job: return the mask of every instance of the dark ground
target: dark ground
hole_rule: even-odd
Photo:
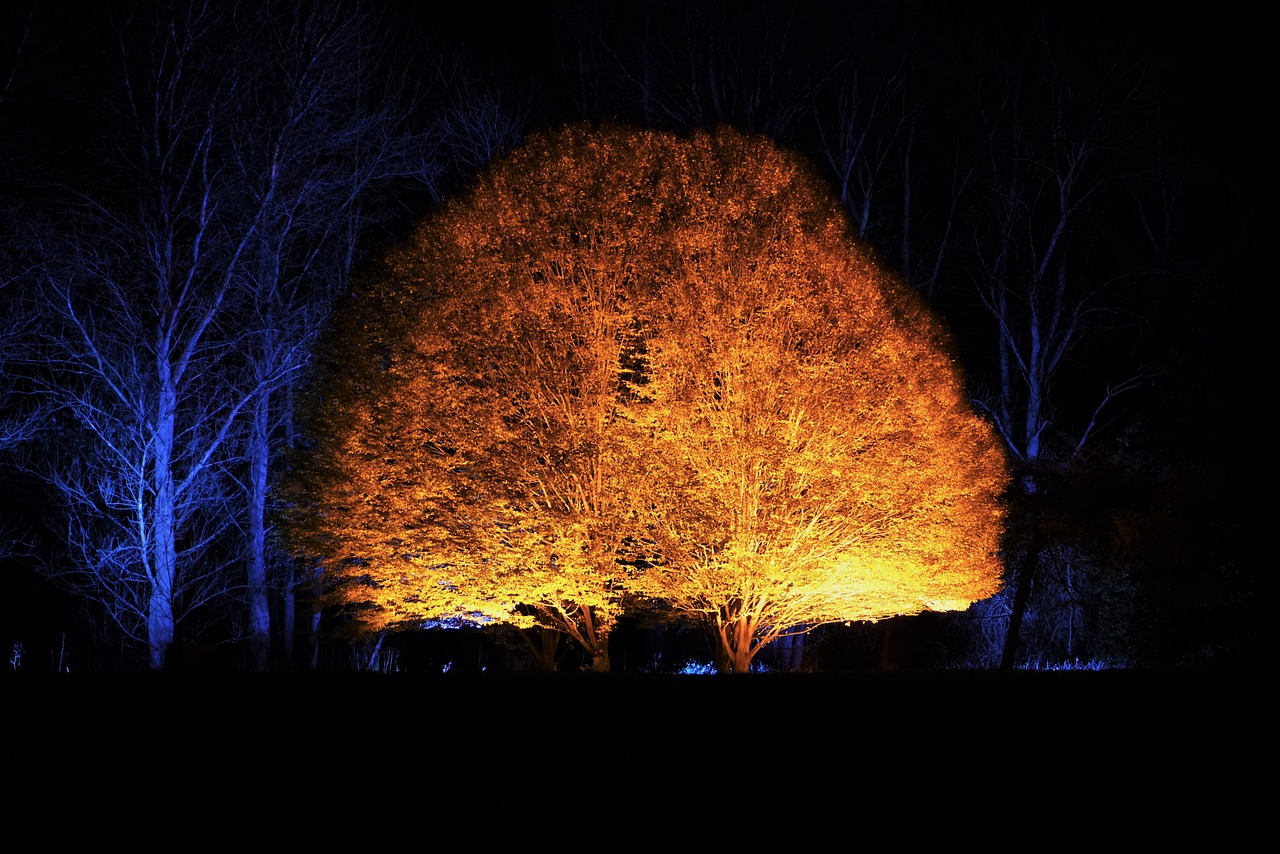
[[[677,849],[727,832],[757,846],[776,845],[782,832],[847,845],[856,836],[887,833],[923,849],[932,833],[1022,849],[1205,844],[1215,851],[1250,850],[1269,819],[1273,704],[1263,678],[1239,672],[967,672],[838,675],[765,673],[733,676],[552,674],[310,675],[10,675],[0,678],[8,818],[34,821],[55,803],[69,824],[106,809],[120,825],[136,820],[180,821],[186,829],[179,849],[198,838],[240,846],[245,831],[305,834],[320,842],[346,839],[375,845],[426,833],[435,844],[517,844],[572,832],[607,850]]]
[[[449,751],[461,741],[542,738],[643,741],[646,735],[690,743],[713,743],[733,737],[775,739],[838,751],[873,735],[906,737],[945,753],[948,741],[1003,743],[1021,734],[1044,748],[1081,739],[1118,747],[1188,749],[1196,745],[1222,750],[1254,750],[1270,732],[1275,705],[1261,679],[1239,672],[1068,671],[960,671],[857,674],[636,675],[571,674],[223,674],[5,675],[0,686],[10,732],[38,732],[70,740],[93,741],[93,733],[144,736],[158,726],[172,727],[180,740],[216,742],[233,734],[332,735],[333,741],[379,739],[394,731]]]

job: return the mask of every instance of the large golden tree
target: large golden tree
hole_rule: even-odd
[[[770,640],[822,624],[966,607],[998,588],[1005,461],[994,432],[968,408],[943,332],[923,305],[853,240],[837,202],[801,160],[766,141],[725,129],[684,137],[625,128],[574,126],[535,137],[422,226],[372,270],[331,334],[311,429],[316,441],[289,489],[293,510],[286,526],[300,551],[325,558],[336,593],[370,629],[408,627],[446,618],[542,627],[573,636],[603,669],[611,625],[629,603],[658,602],[715,629],[722,667],[741,672]]]
[[[841,208],[803,162],[761,139],[723,133],[698,136],[668,154],[669,256],[658,309],[646,313],[646,346],[652,404],[643,411],[662,467],[649,469],[662,561],[632,581],[632,588],[706,620],[718,642],[720,667],[744,672],[757,652],[774,639],[832,621],[867,621],[930,610],[961,609],[996,592],[1002,574],[998,556],[1006,478],[1003,448],[991,427],[971,411],[944,332],[916,295],[879,267],[867,249],[853,240]]]

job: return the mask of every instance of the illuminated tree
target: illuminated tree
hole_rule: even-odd
[[[275,35],[264,50],[257,40],[248,43],[265,67],[251,105],[237,118],[250,142],[236,162],[244,182],[267,198],[258,240],[242,271],[250,296],[242,323],[252,331],[243,345],[249,369],[263,391],[253,400],[245,433],[248,592],[252,663],[265,666],[270,586],[281,591],[283,661],[291,662],[297,591],[307,592],[315,583],[273,540],[267,509],[278,456],[294,439],[292,402],[297,378],[335,296],[347,289],[352,268],[364,255],[371,231],[387,223],[387,196],[406,187],[422,191],[438,203],[447,186],[473,174],[519,139],[528,107],[502,93],[481,86],[460,55],[439,63],[423,46],[423,62],[435,71],[420,90],[400,82],[385,85],[384,55],[406,62],[405,52],[386,49],[392,37],[378,17],[354,5],[324,4],[283,4],[275,10]],[[310,667],[316,666],[318,612],[310,616]]]
[[[652,405],[645,410],[667,467],[652,485],[663,542],[659,564],[633,581],[633,587],[709,621],[721,646],[722,665],[743,672],[760,648],[777,638],[830,621],[863,621],[929,610],[962,609],[998,588],[1004,458],[993,430],[970,411],[942,329],[909,290],[892,279],[854,239],[838,204],[801,163],[765,142],[725,133],[698,137],[673,157],[670,275],[661,291],[666,310],[650,313],[647,340]]]
[[[96,605],[119,636],[145,647],[151,669],[161,668],[183,622],[241,587],[226,580],[237,554],[228,544],[235,507],[230,453],[244,410],[263,387],[240,374],[239,273],[256,240],[270,195],[252,193],[226,166],[242,153],[235,120],[250,80],[233,59],[225,37],[235,29],[234,12],[176,5],[141,29],[120,32],[120,86],[102,122],[114,130],[104,159],[124,176],[121,186],[59,203],[64,221],[39,257],[41,320],[35,349],[43,358],[30,377],[57,418],[28,465],[49,484],[65,527],[65,553],[45,571]]]
[[[330,305],[369,244],[370,233],[396,215],[387,200],[402,192],[440,193],[435,181],[451,180],[509,142],[523,120],[491,94],[477,116],[461,67],[410,92],[404,74],[387,75],[380,64],[388,55],[403,63],[377,13],[343,2],[273,3],[165,3],[143,14],[103,20],[117,30],[119,53],[92,86],[65,87],[94,126],[81,150],[96,183],[70,190],[68,178],[22,174],[22,196],[39,216],[0,203],[12,239],[0,248],[0,294],[9,323],[0,334],[0,446],[31,438],[41,423],[51,427],[23,451],[22,463],[51,486],[61,518],[52,522],[66,548],[42,570],[95,604],[118,634],[148,648],[150,666],[160,668],[170,643],[199,640],[242,641],[248,669],[267,669],[271,639],[285,642],[277,661],[291,662],[296,590],[309,593],[307,571],[279,546],[269,520],[270,491],[282,450],[292,440],[292,391]],[[11,40],[0,36],[0,65]]]
[[[651,132],[575,127],[531,141],[372,272],[370,294],[337,336],[307,484],[293,524],[301,544],[323,543],[343,602],[365,606],[368,625],[419,624],[453,614],[551,627],[574,636],[602,662],[604,635],[627,599],[659,601],[715,628],[727,668],[742,671],[769,641],[825,623],[958,608],[996,591],[1004,459],[993,430],[968,410],[943,335],[930,315],[853,240],[837,203],[800,162],[764,140],[722,130],[685,139]]]
[[[632,518],[633,480],[646,445],[627,408],[634,394],[629,378],[637,339],[636,293],[654,283],[640,274],[646,247],[633,238],[654,232],[657,208],[648,200],[634,205],[656,165],[652,152],[593,138],[531,142],[508,159],[472,192],[432,219],[374,272],[366,310],[356,305],[329,352],[341,362],[325,386],[328,401],[309,468],[320,489],[340,497],[343,520],[322,532],[335,540],[327,552],[342,580],[337,599],[372,603],[360,621],[369,630],[457,616],[554,630],[572,637],[589,653],[597,670],[608,668],[607,639],[621,606],[619,542]],[[363,412],[364,400],[377,401],[372,413]]]
[[[367,223],[359,204],[375,177],[383,177],[402,125],[385,90],[372,91],[363,45],[371,21],[337,4],[173,4],[121,24],[119,69],[103,92],[105,150],[96,151],[119,181],[52,200],[45,233],[21,244],[32,273],[27,295],[42,313],[28,340],[24,382],[58,418],[24,463],[49,484],[65,519],[65,553],[45,571],[98,605],[119,634],[146,647],[151,668],[160,668],[182,625],[192,641],[204,620],[218,621],[224,639],[248,639],[250,669],[266,668],[273,586],[266,507],[270,467],[286,416],[287,394],[333,291],[340,285]]]

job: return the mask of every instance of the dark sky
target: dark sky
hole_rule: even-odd
[[[740,21],[795,21],[794,56],[803,57],[812,49],[814,63],[855,37],[845,34],[875,32],[874,41],[891,54],[899,44],[915,67],[935,70],[938,86],[964,86],[972,80],[981,62],[993,62],[1005,42],[1019,44],[1031,37],[1030,24],[1044,19],[1061,44],[1060,51],[1082,69],[1095,57],[1099,68],[1117,56],[1152,57],[1152,70],[1183,112],[1190,144],[1198,145],[1202,174],[1238,175],[1242,169],[1271,168],[1262,157],[1264,111],[1258,108],[1267,78],[1263,73],[1262,27],[1243,14],[1205,14],[1204,7],[1189,3],[1076,3],[1064,4],[887,2],[713,2],[691,3],[650,1],[594,4],[615,16],[604,27],[613,39],[635,38],[642,10],[652,10],[653,20],[675,22],[693,10],[708,14],[725,7]],[[0,9],[0,74],[6,74],[28,20],[29,34],[4,111],[6,149],[47,154],[75,146],[77,108],[69,100],[109,80],[113,33],[109,22],[132,4],[75,0],[18,0]],[[371,3],[394,23],[391,30],[404,42],[387,49],[407,53],[403,45],[420,42],[439,55],[457,49],[503,82],[537,89],[544,117],[559,117],[571,109],[564,87],[576,74],[572,26],[578,8],[593,4],[558,0],[498,8],[485,4],[457,4]],[[403,74],[418,73],[408,59]],[[782,24],[766,24],[776,35]]]
[[[1045,19],[1064,57],[1085,74],[1093,61],[1100,70],[1117,58],[1132,57],[1149,64],[1183,129],[1185,154],[1192,164],[1191,181],[1246,199],[1274,180],[1273,159],[1265,155],[1263,50],[1257,49],[1265,29],[1239,12],[1205,13],[1205,7],[1189,3],[1073,3],[1069,4],[878,2],[726,3],[647,2],[594,4],[613,13],[604,26],[610,40],[634,40],[645,10],[652,10],[653,21],[677,22],[692,10],[706,14],[724,7],[742,22],[795,20],[792,55],[820,67],[826,56],[867,35],[889,56],[899,51],[917,68],[933,74],[944,101],[959,101],[969,94],[982,64],[994,63],[1007,44],[1023,44],[1031,37],[1031,24]],[[131,4],[48,0],[18,0],[0,9],[0,75],[15,74],[0,117],[4,130],[0,153],[51,162],[60,155],[73,157],[84,148],[86,107],[76,102],[109,82],[114,69],[112,20]],[[388,51],[405,57],[404,76],[422,73],[408,46],[426,45],[428,56],[463,51],[473,66],[487,69],[499,85],[538,92],[535,119],[550,121],[573,117],[574,105],[567,91],[577,74],[572,23],[579,7],[591,8],[593,4],[558,0],[497,8],[487,4],[459,4],[371,3],[387,16],[400,43],[388,45]],[[1232,230],[1240,225],[1206,213],[1205,227]],[[30,33],[16,68],[11,63],[23,31]],[[763,24],[775,38],[782,24]],[[1253,203],[1237,201],[1242,211]]]

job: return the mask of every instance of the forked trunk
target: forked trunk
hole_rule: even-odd
[[[718,673],[750,673],[750,664],[756,650],[753,644],[754,637],[753,624],[745,617],[739,617],[730,622],[721,624],[717,627],[718,647],[716,655],[716,668]]]

